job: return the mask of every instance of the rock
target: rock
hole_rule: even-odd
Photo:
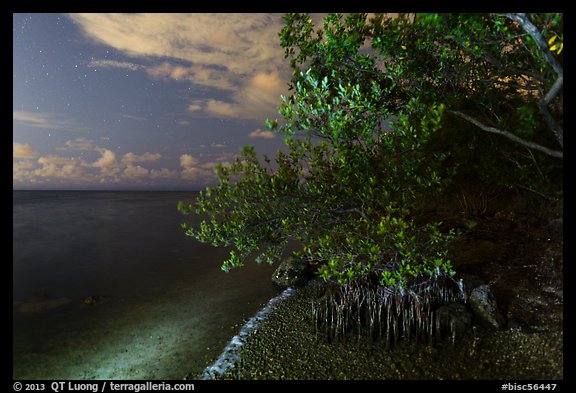
[[[493,294],[488,284],[484,284],[475,288],[468,299],[475,317],[482,326],[498,330],[504,328],[506,324],[506,321],[503,315],[498,308]]]
[[[272,279],[273,284],[283,288],[298,286],[303,286],[309,280],[308,263],[300,259],[290,256],[280,263],[280,264],[273,274]]]
[[[86,305],[95,305],[99,303],[100,303],[106,299],[104,296],[94,295],[92,295],[85,298],[84,297],[83,303]]]
[[[465,305],[461,303],[453,303],[439,307],[436,311],[436,335],[439,340],[446,336],[450,337],[454,340],[458,340],[465,336],[471,328],[473,316]]]

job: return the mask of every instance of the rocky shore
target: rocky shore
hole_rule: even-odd
[[[563,333],[561,329],[526,332],[518,328],[509,329],[496,332],[475,328],[473,333],[454,345],[449,341],[434,346],[405,344],[399,344],[389,350],[377,342],[371,342],[366,339],[354,339],[347,342],[330,342],[314,329],[310,314],[311,301],[319,294],[320,284],[314,281],[279,303],[271,314],[247,340],[238,360],[232,369],[216,378],[218,379],[265,380],[386,380],[430,379],[439,380],[467,379],[488,380],[500,379],[505,380],[552,380],[563,379]]]
[[[504,220],[482,224],[456,247],[455,253],[466,256],[466,263],[455,267],[464,273],[477,275],[492,288],[506,320],[506,324],[496,329],[475,322],[469,332],[455,343],[445,340],[434,345],[399,343],[391,348],[365,338],[355,338],[345,341],[330,341],[316,329],[311,312],[312,302],[324,293],[320,280],[312,280],[289,297],[277,303],[266,319],[249,335],[233,366],[224,373],[215,375],[214,379],[237,380],[398,380],[563,380],[563,322],[562,234],[528,229],[524,226],[506,226],[504,231],[499,230]],[[483,263],[489,257],[482,254],[488,251],[493,259],[490,264]],[[480,246],[474,249],[474,241]]]

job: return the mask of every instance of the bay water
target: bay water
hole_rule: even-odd
[[[190,202],[196,197],[194,192],[13,191],[13,379],[179,379],[198,376],[223,350],[242,325],[280,291],[270,284],[274,266],[252,263],[228,273],[221,272],[220,265],[230,251],[202,244],[184,234],[180,223],[198,224],[199,217],[182,215],[176,210],[178,201]]]

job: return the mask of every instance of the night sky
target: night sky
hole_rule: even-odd
[[[198,189],[215,184],[214,165],[228,162],[246,145],[253,145],[258,152],[271,154],[283,146],[282,137],[265,130],[264,119],[276,117],[281,94],[287,94],[290,69],[279,42],[278,33],[284,24],[280,14],[13,14],[13,189]]]

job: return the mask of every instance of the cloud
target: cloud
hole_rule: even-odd
[[[13,170],[13,182],[17,183],[18,182],[30,182],[34,178],[30,172],[36,168],[36,163],[32,160],[20,160],[13,162],[12,166]]]
[[[199,160],[188,154],[184,154],[180,156],[180,164],[181,168],[180,175],[181,179],[198,183],[207,184],[214,180],[214,169],[218,163],[214,162],[207,162],[201,164]]]
[[[206,99],[202,100],[196,100],[187,108],[190,113],[202,111],[211,116],[218,117],[222,117],[246,119],[251,117],[248,112],[244,111],[242,105],[237,104],[214,99]]]
[[[188,107],[188,112],[191,113],[202,111],[211,116],[241,119],[250,119],[261,120],[267,117],[274,117],[277,113],[277,108],[280,103],[280,96],[285,93],[286,88],[282,80],[277,72],[269,73],[258,73],[237,89],[232,95],[230,101],[214,99],[201,99],[193,100]]]
[[[25,112],[13,111],[13,121],[19,122],[33,127],[48,128],[53,128],[49,125],[49,121],[46,119],[45,114],[35,113],[29,112]]]
[[[119,162],[116,155],[113,151],[104,148],[96,147],[95,150],[100,153],[101,157],[95,162],[90,165],[91,167],[100,168],[101,176],[110,178],[109,180],[119,181],[122,179],[139,179],[148,177],[150,174],[150,170],[139,165],[134,165],[137,163],[150,163],[155,162],[161,159],[161,154],[147,152],[141,155],[130,152],[123,155]]]
[[[253,72],[255,63],[261,68],[271,69],[282,60],[283,51],[277,43],[277,34],[283,25],[281,13],[276,15],[259,13],[247,14],[224,13],[220,14],[205,14],[201,13],[189,14],[180,13],[168,14],[103,14],[89,13],[68,15],[81,29],[86,37],[100,44],[104,44],[133,57],[154,58],[169,58],[188,61],[193,64],[224,66],[232,72],[240,74]]]
[[[96,147],[95,150],[99,152],[101,156],[97,161],[92,164],[93,167],[101,168],[102,169],[111,168],[117,165],[116,156],[114,152],[110,150],[104,148]]]
[[[22,184],[26,185],[50,182],[57,180],[61,183],[65,182],[80,183],[86,183],[93,179],[93,174],[83,171],[86,164],[82,159],[74,157],[66,157],[50,154],[51,155],[41,156],[36,160],[21,160],[13,161],[13,184],[17,185]],[[38,153],[31,154],[33,151],[29,145],[14,143],[14,158],[32,158],[38,156]]]
[[[89,139],[85,138],[77,138],[73,140],[67,140],[64,145],[65,146],[57,149],[59,150],[82,151],[84,151],[93,150],[93,141]]]
[[[214,142],[209,145],[204,144],[200,144],[199,147],[203,149],[210,147],[211,148],[225,148],[226,146],[226,144],[220,143],[214,143]]]
[[[281,89],[282,89],[282,81],[278,78],[278,74],[274,72],[270,73],[259,73],[254,76],[251,80],[251,86],[259,91],[267,93],[275,93]]]
[[[102,59],[104,60],[97,60],[93,59],[88,63],[88,67],[97,68],[119,68],[134,71],[143,69],[144,66],[129,62],[123,62],[112,60]]]
[[[124,172],[124,176],[128,178],[143,178],[148,176],[149,174],[149,170],[140,166],[129,165],[125,168]]]
[[[208,87],[226,90],[234,90],[235,86],[232,81],[234,80],[226,69],[200,65],[190,65],[186,66],[178,65],[174,65],[167,62],[163,62],[157,65],[143,65],[127,62],[122,62],[110,60],[93,60],[87,64],[89,67],[100,68],[118,68],[133,71],[141,70],[146,72],[152,79],[182,81]]]
[[[249,133],[249,137],[251,138],[255,138],[272,139],[276,137],[275,133],[271,131],[266,131],[259,129],[257,129]]]
[[[154,154],[147,152],[142,155],[137,155],[131,152],[124,154],[123,158],[122,159],[122,163],[129,165],[138,162],[154,162],[160,160],[162,156],[158,153],[154,153]]]
[[[28,144],[23,144],[15,142],[13,142],[13,158],[34,158],[38,156],[38,152],[37,154]]]
[[[148,120],[147,118],[139,116],[130,115],[126,114],[122,114],[121,117],[126,118],[131,120],[140,121],[144,121]]]
[[[247,14],[224,13],[220,14],[181,14],[69,14],[70,19],[78,25],[85,36],[92,41],[109,46],[133,58],[135,62],[120,62],[108,60],[94,60],[90,64],[94,66],[120,68],[130,70],[145,70],[152,78],[176,80],[222,91],[229,94],[228,98],[193,100],[189,103],[188,112],[196,114],[202,112],[209,116],[259,120],[276,115],[276,108],[280,103],[279,97],[287,88],[284,82],[288,80],[290,71],[278,41],[278,33],[283,26],[282,14]],[[139,59],[144,60],[144,65],[137,64]]]
[[[180,164],[182,168],[189,168],[194,166],[198,164],[199,160],[188,154],[184,154],[180,156]]]
[[[187,107],[187,111],[190,113],[199,112],[203,111],[206,105],[205,106],[206,101],[204,100],[196,100]]]
[[[203,162],[189,154],[183,154],[170,164],[175,165],[180,169],[172,169],[159,165],[160,161],[165,160],[160,153],[147,152],[142,154],[129,152],[119,157],[117,153],[109,149],[97,146],[92,149],[99,154],[99,158],[89,161],[79,157],[69,157],[51,154],[42,157],[28,144],[13,142],[13,185],[17,187],[35,185],[53,185],[80,186],[102,184],[120,184],[127,185],[160,184],[171,181],[182,180],[189,181],[197,186],[213,183],[215,178],[213,169],[223,158],[228,158],[229,154],[223,154],[213,162]],[[83,138],[67,141],[63,150],[69,154],[75,151],[87,148],[93,142]]]
[[[166,168],[162,168],[160,169],[154,169],[150,170],[150,178],[153,179],[174,179],[178,177],[178,173],[174,170],[170,170]]]
[[[49,156],[40,157],[37,161],[42,167],[34,171],[34,175],[42,177],[63,178],[78,178],[82,176],[82,171],[80,167],[82,163],[81,159],[64,157],[53,155],[47,155]]]
[[[252,113],[252,116],[263,113],[269,116],[277,114],[277,106],[281,103],[280,96],[287,92],[287,86],[277,72],[269,73],[258,73],[252,78],[247,86],[239,92],[237,100],[247,111]]]
[[[213,170],[209,170],[204,168],[192,167],[184,167],[180,173],[180,178],[186,180],[198,183],[208,183],[214,179],[214,174]]]
[[[214,69],[207,66],[202,66],[196,65],[188,66],[174,65],[164,62],[158,66],[148,67],[145,69],[151,77],[158,79],[170,79],[178,81],[187,81],[198,85],[227,90],[231,90],[235,88],[228,73],[222,69]]]
[[[86,127],[66,119],[58,119],[58,115],[43,113],[31,112],[17,111],[13,111],[13,121],[22,125],[30,127],[40,128],[54,130],[77,131],[84,131],[88,129]]]

